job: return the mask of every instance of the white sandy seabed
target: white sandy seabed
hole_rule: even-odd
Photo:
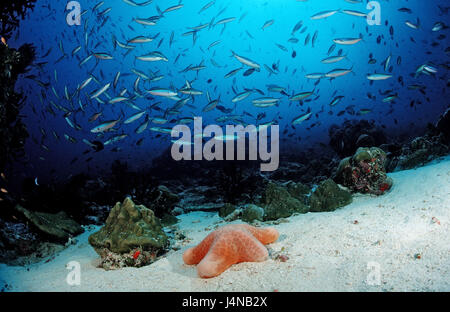
[[[140,268],[129,268],[113,271],[106,271],[96,267],[98,256],[87,242],[88,236],[99,228],[91,229],[78,237],[78,243],[59,253],[53,260],[24,267],[13,267],[0,264],[0,281],[9,285],[8,290],[17,291],[220,291],[450,291],[450,157],[418,169],[403,171],[390,174],[394,181],[394,186],[388,194],[378,197],[356,195],[352,204],[332,212],[303,214],[287,218],[288,222],[274,225],[280,233],[278,241],[268,246],[272,253],[281,252],[289,258],[284,262],[271,258],[261,263],[242,263],[234,265],[218,277],[210,279],[201,279],[197,275],[195,266],[186,266],[181,259],[184,249],[199,243],[216,224],[224,225],[217,213],[195,212],[180,216],[179,228],[192,240],[180,250],[173,250],[151,265]],[[69,271],[65,265],[76,260],[80,265],[81,279],[80,285],[69,285],[66,280]]]

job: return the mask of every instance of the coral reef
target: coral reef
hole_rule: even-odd
[[[104,258],[110,255],[117,254],[121,255],[129,253],[137,248],[148,253],[155,256],[165,249],[168,245],[168,239],[163,231],[159,220],[151,209],[149,209],[142,205],[136,205],[128,196],[122,203],[118,202],[111,211],[106,221],[105,226],[89,237],[89,242],[102,258],[102,265],[106,264],[107,267],[116,267],[110,263],[117,262]],[[151,262],[155,258],[146,256],[145,259]],[[119,263],[129,263],[125,260]]]
[[[409,143],[404,145],[401,149],[400,153],[393,155],[389,155],[388,162],[389,171],[410,169],[425,165],[427,163],[436,158],[447,155],[450,151],[450,138],[449,134],[450,120],[450,114],[448,109],[439,119],[435,126],[429,124],[429,128],[426,134],[420,137],[416,137]]]
[[[435,125],[429,124],[426,133],[422,136],[416,137],[409,142],[402,145],[398,144],[386,144],[379,147],[383,148],[387,153],[387,159],[386,168],[389,173],[398,170],[403,170],[416,168],[423,165],[439,157],[449,154],[450,150],[450,109],[447,109],[439,118]]]
[[[307,205],[302,202],[298,199],[292,196],[286,188],[278,185],[274,183],[270,182],[266,187],[265,191],[263,195],[263,200],[261,205],[264,209],[265,213],[264,220],[274,220],[291,216],[294,212],[302,213],[306,213],[309,209]]]
[[[347,191],[342,189],[332,180],[328,179],[320,183],[316,190],[312,193],[309,199],[310,207],[310,212],[316,212],[333,211],[339,208],[347,205],[352,202],[352,197],[351,193]]]
[[[368,147],[379,146],[387,142],[386,136],[380,127],[376,126],[374,121],[360,120],[346,120],[341,126],[333,125],[329,128],[330,145],[341,158],[353,155],[359,147]]]
[[[29,227],[24,223],[16,223],[4,221],[0,219],[0,262],[9,263],[11,260],[21,256],[27,256],[33,252],[37,249],[36,245],[37,235],[31,231]]]
[[[381,195],[390,189],[393,183],[392,179],[387,176],[385,168],[386,154],[382,149],[375,147],[370,148],[359,148],[353,156],[345,158],[340,163],[334,178],[335,181],[349,188],[353,191],[363,193],[367,193],[377,195]]]
[[[3,172],[5,166],[8,161],[16,160],[24,154],[24,144],[29,135],[26,128],[19,115],[20,111],[25,99],[22,94],[19,94],[14,91],[18,75],[24,73],[29,65],[33,62],[35,55],[35,50],[31,45],[25,44],[17,50],[8,47],[0,42],[0,83],[1,87],[0,94],[0,170]]]
[[[243,224],[235,224],[221,227],[210,234],[198,245],[185,251],[183,255],[184,262],[189,265],[197,264],[197,271],[199,276],[203,278],[208,278],[218,276],[232,265],[241,262],[260,262],[268,259],[268,252],[264,245],[269,244],[277,240],[279,235],[278,231],[273,228],[258,228]]]

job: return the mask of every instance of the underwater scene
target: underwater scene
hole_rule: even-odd
[[[450,292],[450,34],[449,1],[389,0],[188,0],[22,1],[4,0],[0,12],[0,291],[5,292],[302,292]],[[190,298],[179,307],[214,307],[214,303]]]

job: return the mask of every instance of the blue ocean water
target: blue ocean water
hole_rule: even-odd
[[[386,134],[394,136],[413,136],[420,133],[429,122],[434,122],[448,105],[448,28],[432,31],[438,22],[448,23],[447,1],[379,1],[381,25],[368,25],[367,18],[342,12],[347,9],[368,15],[367,2],[341,1],[250,0],[246,1],[154,1],[144,6],[134,6],[124,1],[112,0],[103,2],[79,1],[82,13],[80,25],[68,25],[66,1],[39,1],[34,9],[21,24],[15,37],[8,43],[13,46],[32,42],[36,47],[39,66],[34,66],[27,75],[36,75],[36,80],[20,78],[17,87],[27,95],[27,104],[23,112],[31,138],[27,143],[28,161],[24,173],[42,180],[65,179],[69,176],[84,171],[95,173],[107,172],[114,160],[119,159],[127,162],[132,170],[148,166],[154,158],[171,145],[170,135],[152,131],[151,127],[174,127],[181,117],[202,116],[204,125],[217,123],[216,118],[226,115],[239,115],[243,123],[258,124],[273,122],[280,125],[281,139],[280,149],[320,147],[317,143],[328,143],[328,129],[333,124],[341,125],[347,119],[368,119],[385,126]],[[152,123],[152,118],[163,116],[177,101],[165,97],[153,96],[145,91],[155,88],[178,90],[185,86],[186,80],[204,94],[195,96],[175,115],[165,115],[169,122],[163,125]],[[134,85],[138,76],[132,70],[138,71],[149,77],[164,76],[154,83],[141,78],[138,85],[139,94],[134,100],[109,105],[109,98],[117,97],[124,88],[128,90],[125,97],[135,97]],[[96,152],[82,140],[105,142],[114,136],[127,135],[120,141],[106,145],[103,151]],[[348,74],[336,78],[308,79],[306,75],[314,73],[326,74],[335,69],[352,69]],[[114,130],[100,135],[92,133],[91,129],[105,121],[119,120]],[[232,51],[260,65],[260,69],[247,76],[242,75],[251,67],[242,64],[232,55]],[[255,107],[251,101],[261,97],[280,98],[278,105],[266,108]],[[91,98],[93,92],[114,81],[117,71],[121,73],[116,88],[111,87],[99,97],[103,104]],[[169,61],[146,62],[135,58],[159,50]],[[133,49],[122,49],[115,40],[124,44],[139,36],[154,38],[151,42],[133,44]],[[220,105],[226,112],[217,108],[209,112],[201,111],[208,104],[207,91],[213,100],[220,98]],[[350,45],[337,44],[333,52],[328,52],[338,38],[362,38],[360,42]],[[366,75],[376,73],[393,75],[388,80],[370,82]],[[254,90],[248,98],[235,104],[232,99],[246,88]],[[304,102],[288,100],[296,93],[314,91]],[[85,64],[79,65],[87,56],[104,52],[112,58],[107,60],[92,57]],[[125,125],[123,120],[141,111],[147,112],[140,119]],[[156,16],[154,26],[145,26],[136,22],[136,18],[145,19]],[[300,124],[292,125],[293,119],[310,111],[311,117]],[[331,64],[321,63],[326,57],[344,55],[341,61]],[[138,135],[134,130],[145,121],[147,114],[150,122],[146,130]],[[327,18],[311,19],[316,13],[339,10]],[[77,88],[89,77],[96,78],[77,94]],[[268,91],[268,84],[282,87],[284,93]],[[206,67],[197,71],[182,71],[197,64]],[[235,75],[225,79],[225,74],[242,67]],[[331,106],[332,99],[344,96],[338,104]],[[93,122],[88,121],[95,113],[103,113]],[[415,73],[423,65],[431,69]],[[189,32],[202,25],[194,36]],[[178,92],[180,99],[189,97]],[[42,87],[35,80],[49,85]],[[226,24],[217,23],[230,18]],[[293,32],[301,20],[301,27]],[[76,126],[71,127],[65,117]],[[384,66],[390,55],[389,65]]]

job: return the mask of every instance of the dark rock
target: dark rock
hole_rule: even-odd
[[[404,147],[402,154],[397,159],[397,168],[403,170],[415,168],[421,166],[438,157],[443,156],[448,154],[450,150],[449,146],[445,144],[445,141],[442,134],[434,136],[427,134],[421,137],[417,137]]]
[[[388,171],[412,169],[423,165],[439,157],[449,154],[450,150],[450,109],[447,109],[441,116],[435,125],[429,124],[427,131],[423,136],[417,137],[405,144],[400,148],[396,148],[394,153],[387,149],[389,153],[387,154],[388,160],[386,167]]]
[[[436,128],[443,134],[445,141],[447,144],[450,143],[450,108],[445,111],[437,122],[436,124]]]
[[[417,150],[416,150],[412,153],[408,155],[401,158],[398,165],[403,170],[415,168],[421,166],[425,164],[430,161],[431,156],[428,149],[419,149]]]
[[[161,223],[163,227],[170,226],[175,224],[180,220],[174,216],[170,214],[164,214],[162,218],[161,219]]]
[[[28,256],[38,249],[39,242],[38,241],[38,235],[31,230],[25,223],[16,223],[5,221],[0,219],[0,263],[11,263],[19,257]]]
[[[361,147],[374,146],[375,144],[374,140],[372,136],[365,134],[363,134],[359,136],[356,142],[356,146],[359,147]]]
[[[328,178],[328,180],[323,181],[311,195],[309,200],[310,206],[310,211],[314,212],[333,211],[339,208],[347,205],[352,202],[352,197],[351,193],[347,191],[342,189],[332,180]]]
[[[56,241],[65,243],[68,239],[72,237],[80,234],[84,232],[84,229],[76,222],[68,217],[65,212],[60,212],[56,214],[52,214],[40,212],[33,212],[26,209],[19,205],[17,205],[16,210],[22,213],[27,220],[36,228],[43,233],[47,235],[52,239]]]
[[[160,185],[152,192],[148,199],[151,203],[151,208],[157,216],[161,217],[166,214],[171,212],[176,205],[181,201],[178,195],[171,192],[166,186]]]

